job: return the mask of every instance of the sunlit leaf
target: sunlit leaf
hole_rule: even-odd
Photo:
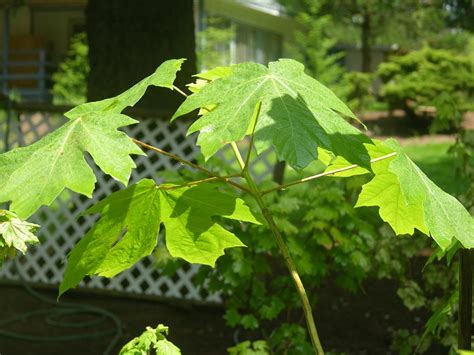
[[[348,161],[368,167],[368,155],[363,143],[370,143],[369,139],[346,121],[341,115],[355,118],[352,112],[331,91],[314,79],[304,73],[303,65],[293,60],[283,59],[265,66],[254,63],[245,63],[231,66],[231,74],[211,82],[189,97],[178,109],[173,118],[176,118],[194,110],[216,105],[214,109],[206,113],[190,127],[189,133],[200,131],[198,142],[205,157],[209,158],[227,143],[241,140],[249,131],[256,106],[261,102],[261,109],[256,128],[255,143],[260,152],[271,146],[275,147],[280,159],[286,161],[295,168],[303,168],[317,158],[317,148],[321,147],[331,151],[336,155],[345,157]]]
[[[161,324],[156,328],[148,327],[140,336],[133,339],[124,346],[119,353],[119,355],[149,355],[154,350],[155,355],[180,355],[181,353],[180,349],[171,342],[166,339],[168,332],[168,327]]]
[[[34,234],[39,226],[20,219],[16,214],[6,210],[0,210],[0,266],[5,257],[13,253],[15,249],[25,254],[29,244],[35,244],[40,242]]]
[[[391,140],[383,144],[390,150],[397,153],[395,157],[373,163],[372,168],[375,174],[374,178],[363,187],[356,206],[380,206],[380,214],[383,219],[388,222],[397,234],[413,234],[414,227],[431,236],[443,250],[451,244],[453,238],[458,239],[465,248],[474,248],[474,219],[458,200],[446,193],[433,183],[409,157],[399,149],[398,145],[395,141]]]
[[[134,105],[144,94],[148,86],[153,85],[171,88],[177,72],[183,60],[172,60],[163,63],[152,75],[144,79],[134,86],[116,97],[81,105],[65,114],[71,119],[58,129],[30,146],[15,149],[0,156],[0,202],[13,201],[10,208],[22,218],[26,218],[33,214],[41,205],[50,205],[65,188],[91,197],[96,180],[94,173],[85,159],[84,153],[88,152],[102,171],[126,185],[135,165],[130,154],[144,154],[125,134],[116,129],[138,122],[120,113],[125,107]]]

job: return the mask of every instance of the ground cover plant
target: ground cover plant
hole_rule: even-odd
[[[164,244],[171,256],[193,263],[213,266],[226,249],[245,246],[238,236],[225,227],[232,220],[262,226],[272,237],[290,274],[302,306],[312,347],[315,353],[324,353],[318,334],[310,302],[291,252],[279,224],[267,204],[274,194],[326,176],[347,177],[366,174],[371,178],[362,187],[355,206],[377,206],[382,219],[390,225],[396,234],[412,234],[417,230],[433,238],[442,250],[447,250],[458,241],[465,249],[474,247],[474,220],[459,201],[436,186],[401,149],[396,140],[379,141],[370,139],[347,120],[361,124],[351,110],[328,89],[305,73],[303,65],[293,60],[284,59],[264,65],[253,63],[244,63],[199,74],[197,82],[190,86],[192,93],[188,95],[173,84],[183,59],[166,61],[151,75],[116,97],[80,105],[65,114],[69,121],[55,131],[30,146],[15,149],[0,156],[0,202],[10,202],[9,211],[1,221],[1,248],[17,247],[12,241],[21,238],[24,243],[36,241],[30,231],[35,226],[13,222],[26,220],[43,205],[50,205],[63,190],[67,189],[91,197],[96,179],[84,156],[86,151],[102,171],[126,185],[134,165],[131,155],[145,153],[141,149],[166,156],[203,173],[207,177],[192,181],[158,184],[150,179],[145,179],[105,198],[83,213],[100,215],[100,219],[69,254],[65,275],[60,287],[59,295],[76,286],[86,275],[114,276],[156,250],[160,230],[165,230]],[[150,85],[174,90],[186,97],[173,116],[172,121],[198,110],[198,117],[189,128],[188,134],[197,133],[197,143],[207,161],[224,147],[230,146],[239,168],[235,173],[222,175],[202,164],[187,160],[126,135],[117,129],[138,122],[122,113],[124,109],[137,103]],[[269,149],[273,149],[279,160],[284,161],[295,171],[302,171],[317,160],[325,170],[284,184],[257,184],[249,169],[252,158]],[[305,272],[318,266],[310,264],[305,267]]]

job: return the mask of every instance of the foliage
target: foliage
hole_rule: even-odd
[[[373,260],[367,256],[374,250],[378,250],[379,240],[377,232],[366,219],[352,207],[359,184],[355,181],[349,182],[347,186],[343,181],[331,181],[329,179],[314,187],[303,185],[287,191],[283,194],[269,196],[266,201],[284,235],[291,253],[295,258],[296,265],[309,292],[314,295],[324,285],[334,280],[339,286],[352,291],[356,291],[373,267]],[[218,292],[224,297],[226,306],[226,323],[232,327],[258,331],[266,340],[274,353],[307,354],[310,347],[303,328],[299,323],[301,313],[298,300],[292,289],[291,281],[278,261],[279,257],[278,245],[270,238],[270,232],[263,226],[254,225],[242,226],[235,224],[231,228],[249,248],[232,249],[217,261],[216,270],[201,267],[199,278],[210,292]],[[313,304],[317,303],[317,298],[313,298]]]
[[[452,155],[457,163],[455,167],[457,178],[457,180],[467,181],[468,183],[461,192],[460,199],[470,212],[474,209],[474,130],[460,130],[456,139],[456,142],[452,146],[449,151]]]
[[[166,235],[167,248],[173,257],[179,257],[191,263],[198,263],[213,266],[217,258],[224,254],[224,249],[234,247],[245,246],[238,238],[213,220],[212,216],[221,216],[225,218],[254,223],[258,223],[242,200],[218,191],[214,186],[202,185],[187,187],[172,185],[162,185],[158,187],[152,180],[145,179],[136,184],[109,196],[84,213],[100,213],[102,217],[77,245],[71,253],[64,277],[60,287],[60,294],[75,286],[87,275],[95,274],[107,277],[112,277],[132,266],[138,260],[152,253],[156,246],[161,223],[169,231]]]
[[[344,55],[340,52],[334,54],[335,39],[330,36],[328,31],[334,20],[330,14],[323,14],[321,10],[322,2],[317,2],[309,0],[296,1],[282,0],[281,2],[286,6],[289,13],[295,20],[299,26],[294,35],[295,40],[288,44],[288,51],[297,59],[304,63],[308,73],[313,77],[317,77],[320,82],[330,87],[339,88],[338,83],[344,74],[344,70],[340,62]]]
[[[71,110],[65,114],[70,120],[57,130],[32,145],[15,149],[0,156],[0,180],[5,182],[0,190],[0,202],[12,201],[11,208],[22,218],[28,218],[42,205],[50,205],[65,188],[90,197],[94,189],[96,178],[84,157],[84,151],[89,152],[98,166],[106,173],[124,184],[128,182],[131,172],[135,165],[130,154],[144,154],[123,132],[118,132],[117,128],[138,122],[120,113],[125,107],[134,105],[143,95],[149,85],[167,87],[171,88],[176,71],[180,68],[182,60],[164,62],[154,74],[135,85],[125,93],[102,101],[83,104]]]
[[[337,86],[335,90],[340,97],[343,98],[350,108],[356,112],[361,112],[368,111],[375,101],[372,85],[373,85],[374,77],[373,73],[368,73],[352,71],[344,74],[341,84]]]
[[[235,346],[228,349],[229,355],[267,355],[269,354],[268,350],[268,346],[265,341],[261,340],[252,342],[248,341],[241,342]]]
[[[403,354],[411,354],[416,348],[419,353],[425,353],[429,345],[435,342],[441,344],[450,349],[450,354],[457,354],[457,337],[458,293],[452,291],[458,289],[458,275],[459,263],[455,256],[459,245],[453,244],[446,253],[438,251],[431,257],[424,269],[422,280],[414,279],[408,274],[401,276],[405,281],[405,292],[399,293],[407,307],[412,307],[433,313],[426,324],[424,333],[411,333],[407,342],[407,329],[401,330],[395,333],[395,340],[393,348]],[[467,209],[472,211],[473,205],[473,176],[472,167],[474,166],[472,152],[473,132],[460,130],[456,142],[450,149],[451,155],[456,163],[451,169],[453,176],[451,177],[458,185],[455,191],[459,194],[459,198]],[[446,169],[446,164],[442,164],[442,168]],[[458,182],[467,181],[467,184]]]
[[[268,67],[254,63],[245,63],[232,66],[231,74],[219,80],[212,81],[201,90],[188,97],[175,113],[173,119],[179,117],[199,108],[204,108],[217,103],[216,108],[203,114],[189,129],[189,133],[200,131],[197,142],[206,158],[210,157],[226,144],[243,139],[245,135],[254,130],[256,148],[259,153],[274,145],[280,159],[297,168],[303,168],[317,157],[316,147],[320,146],[346,158],[350,162],[364,166],[368,166],[368,156],[362,143],[370,141],[340,116],[344,115],[355,118],[354,114],[328,89],[305,73],[303,65],[293,60],[282,59],[276,62],[271,62]],[[257,104],[261,103],[255,128],[251,127]],[[299,124],[294,124],[294,115],[298,115]]]
[[[210,16],[205,19],[205,28],[199,31],[197,35],[197,54],[198,66],[201,70],[215,68],[215,67],[229,65],[231,61],[229,48],[231,40],[235,37],[235,29],[229,22],[229,21],[217,16]]]
[[[458,240],[467,248],[473,248],[474,246],[471,236],[474,231],[474,220],[459,201],[450,195],[445,193],[426,176],[411,160],[408,156],[399,150],[391,141],[386,144],[399,152],[388,165],[388,159],[374,166],[373,171],[376,175],[370,182],[363,186],[357,205],[361,206],[374,205],[381,207],[379,212],[383,220],[388,222],[397,234],[413,234],[413,229],[415,228],[432,237],[443,250],[451,245],[453,237]]]
[[[153,354],[160,355],[180,355],[181,353],[180,349],[171,342],[166,339],[168,332],[168,328],[160,323],[156,328],[146,327],[146,330],[140,336],[133,339],[122,348],[119,355],[149,355],[154,350]]]
[[[0,267],[8,256],[15,256],[17,250],[25,254],[27,249],[27,245],[39,243],[38,238],[33,234],[39,226],[38,225],[21,220],[15,213],[5,210],[0,210]]]
[[[403,354],[411,354],[416,350],[419,354],[428,351],[430,345],[435,342],[442,345],[447,348],[450,348],[450,354],[455,354],[457,345],[457,308],[458,294],[455,290],[458,288],[458,279],[456,275],[458,271],[458,261],[454,259],[451,262],[452,256],[445,261],[428,262],[423,271],[423,276],[421,280],[412,278],[408,273],[402,276],[404,286],[400,289],[398,293],[406,306],[410,309],[423,310],[433,314],[426,323],[424,332],[420,333],[402,329],[395,332],[392,348]]]
[[[473,180],[469,180],[461,177],[455,172],[461,170],[460,162],[467,158],[462,159],[450,153],[452,144],[447,142],[434,142],[425,144],[410,143],[403,146],[404,151],[422,170],[426,174],[432,178],[435,183],[449,193],[458,196],[466,191]],[[461,200],[464,206],[469,207],[466,200]]]
[[[281,196],[272,192],[285,190],[326,175],[343,177],[370,174],[372,178],[363,188],[358,200],[360,206],[377,206],[381,216],[397,234],[414,234],[415,228],[431,236],[444,251],[456,240],[469,249],[474,245],[474,220],[458,201],[438,188],[400,149],[393,140],[383,142],[372,141],[344,118],[357,118],[334,93],[304,72],[303,64],[285,58],[266,66],[254,63],[242,63],[220,71],[207,84],[196,87],[176,111],[173,120],[196,109],[200,116],[189,128],[188,133],[199,132],[197,142],[207,160],[230,143],[239,166],[239,173],[223,175],[125,135],[116,129],[137,122],[121,113],[126,107],[135,105],[150,85],[183,92],[173,85],[183,60],[167,60],[151,75],[118,96],[100,101],[83,104],[65,114],[70,120],[57,130],[28,147],[15,149],[0,156],[0,179],[7,182],[0,186],[0,201],[12,201],[10,208],[22,218],[30,216],[42,205],[49,205],[66,187],[89,197],[94,189],[95,178],[83,155],[87,151],[104,172],[127,185],[134,163],[129,155],[142,153],[138,145],[172,158],[204,173],[208,177],[181,184],[160,184],[147,179],[110,195],[88,211],[101,214],[99,221],[69,255],[67,272],[60,293],[74,286],[86,275],[98,274],[111,277],[153,251],[161,223],[166,227],[166,247],[171,255],[188,261],[213,266],[226,248],[231,248],[233,272],[241,272],[237,279],[252,278],[247,260],[251,257],[266,259],[281,253],[301,299],[307,299],[297,268],[305,280],[321,281],[324,276],[324,265],[318,265],[325,257],[337,260],[341,269],[338,281],[349,288],[356,286],[364,276],[370,261],[359,249],[366,249],[372,237],[365,234],[364,223],[352,215],[352,209],[337,211],[329,207],[333,201],[341,201],[341,195],[326,196],[316,211],[311,207],[320,197],[308,193],[285,200],[280,207],[283,214],[296,213],[305,225],[284,222],[278,209],[270,210],[267,203]],[[305,342],[305,330],[299,325],[278,318],[287,305],[297,307],[298,299],[275,257],[270,265],[278,270],[265,280],[276,290],[270,304],[260,304],[265,279],[255,281],[242,297],[259,313],[244,313],[238,308],[227,314],[228,324],[239,324],[248,329],[256,329],[262,321],[280,320],[278,329],[271,335],[269,344],[278,353],[290,347],[295,354],[310,352],[311,346]],[[248,168],[254,145],[258,154],[268,149],[274,149],[279,159],[287,161],[291,167],[300,170],[319,159],[326,168],[325,172],[266,190],[254,180]],[[302,302],[314,351],[323,352],[315,327],[309,302]],[[257,224],[259,238],[247,233],[252,227],[244,222],[239,238],[229,230],[233,220]],[[350,220],[340,224],[347,234],[360,234],[360,238],[346,238],[332,223],[332,219]],[[250,135],[249,151],[245,160],[236,144]],[[235,193],[226,193],[230,186],[240,191],[247,204]],[[294,237],[284,241],[281,232]],[[259,271],[267,272],[264,260]],[[271,253],[259,253],[266,248],[271,248]],[[240,248],[245,242],[252,248]],[[307,204],[305,211],[296,207]],[[314,215],[305,215],[306,209]],[[348,267],[354,271],[347,275]]]
[[[60,64],[58,69],[52,76],[54,84],[52,90],[54,104],[78,105],[86,102],[87,92],[87,80],[90,70],[88,56],[88,50],[87,37],[85,33],[79,33],[71,38],[67,58]]]
[[[466,57],[446,51],[426,48],[401,56],[392,58],[389,62],[380,64],[377,74],[382,81],[381,96],[392,108],[401,108],[413,115],[418,108],[424,106],[434,106],[436,110],[436,119],[433,129],[438,130],[458,126],[464,111],[471,107],[474,96],[474,62]]]

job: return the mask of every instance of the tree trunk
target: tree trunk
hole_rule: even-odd
[[[88,100],[96,100],[106,98],[118,94],[152,73],[163,61],[174,58],[188,58],[183,67],[182,74],[178,76],[177,84],[182,87],[196,70],[193,5],[193,0],[166,1],[148,0],[116,0],[112,1],[96,0],[89,0],[86,10],[86,24],[89,46],[89,59],[91,69],[88,84]],[[169,90],[154,88],[150,88],[147,94],[139,103],[140,108],[153,109],[175,109],[182,98]],[[178,80],[181,76],[185,80]]]
[[[471,350],[472,319],[472,254],[470,249],[461,248],[459,251],[460,260],[459,271],[459,316],[458,323],[459,321],[458,338],[458,349],[467,350]]]
[[[362,72],[371,72],[371,64],[372,60],[371,55],[372,55],[371,50],[372,50],[371,45],[371,37],[372,33],[371,24],[371,15],[369,10],[366,5],[363,12],[363,21],[361,31],[361,41],[362,49],[361,47],[362,61],[362,69],[361,67]]]

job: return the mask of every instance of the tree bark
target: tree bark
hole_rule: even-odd
[[[174,58],[187,58],[182,71],[178,76],[177,85],[182,87],[196,71],[193,0],[169,1],[145,0],[116,0],[112,1],[96,0],[89,0],[86,10],[86,27],[89,45],[89,59],[91,69],[88,84],[88,100],[97,100],[117,95],[153,72],[163,61]],[[164,89],[150,88],[147,94],[139,103],[140,108],[153,109],[174,109],[182,99],[176,94]]]
[[[371,59],[372,52],[371,41],[372,32],[371,23],[371,15],[367,5],[365,5],[363,13],[363,21],[361,31],[361,41],[362,69],[361,67],[362,72],[371,72],[372,57]]]

